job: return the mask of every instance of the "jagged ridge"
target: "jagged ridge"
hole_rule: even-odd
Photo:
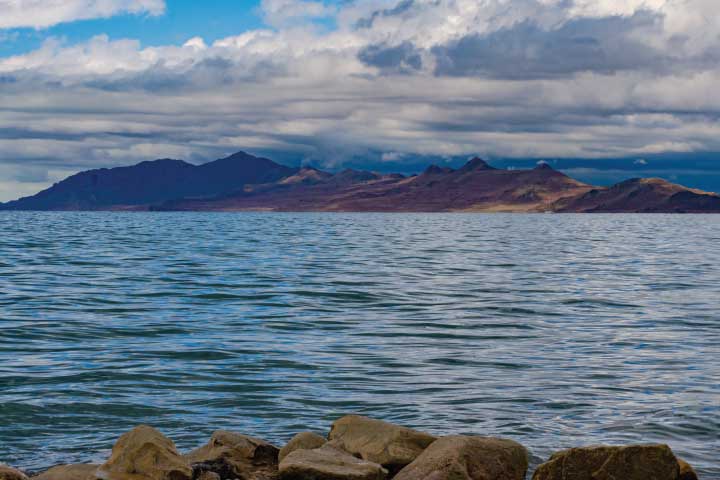
[[[308,167],[298,169],[281,165],[270,160],[240,152],[231,156],[198,166],[178,160],[167,159],[145,162],[129,167],[91,170],[74,175],[36,195],[2,205],[3,209],[26,210],[186,210],[209,211],[269,210],[278,211],[374,211],[407,212],[464,211],[497,212],[720,212],[720,196],[684,187],[658,179],[632,179],[610,187],[595,187],[575,180],[545,164],[530,170],[508,170],[496,169],[480,158],[474,158],[458,169],[431,165],[422,174],[409,177],[348,169],[335,174]]]

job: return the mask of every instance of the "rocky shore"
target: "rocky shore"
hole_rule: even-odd
[[[326,438],[311,432],[298,433],[281,449],[260,439],[228,431],[216,431],[207,444],[186,454],[179,453],[172,441],[150,426],[139,426],[119,438],[106,462],[102,464],[60,465],[32,477],[19,470],[0,464],[0,480],[325,480],[525,480],[528,474],[528,451],[519,443],[506,439],[461,435],[437,437],[408,428],[356,415],[349,415],[336,420]],[[667,445],[646,445],[581,447],[557,452],[535,470],[532,480],[694,480],[698,478],[691,466],[676,457]]]

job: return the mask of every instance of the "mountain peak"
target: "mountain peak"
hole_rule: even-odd
[[[332,174],[327,173],[312,167],[303,167],[296,173],[281,180],[280,183],[285,185],[300,184],[314,184],[323,182],[332,177]]]
[[[153,167],[192,167],[192,165],[183,160],[174,159],[168,158],[161,158],[163,159],[149,160],[143,161],[136,164],[135,167],[146,167],[144,168]],[[107,168],[103,169],[98,170],[110,170]],[[132,168],[130,167],[119,167],[122,168]],[[91,171],[86,172],[93,172],[93,170],[89,170]],[[85,171],[80,173],[86,173]]]
[[[247,153],[248,152],[240,151],[214,161],[208,163],[228,163],[241,161],[254,160],[260,159],[260,158]]]
[[[452,169],[448,167],[441,167],[437,165],[433,164],[429,166],[428,166],[423,173],[423,174],[427,175],[431,175],[444,174],[453,172],[453,169]]]
[[[228,156],[227,158],[242,158],[255,157],[255,156],[241,150],[234,153]]]
[[[484,170],[495,170],[495,168],[491,166],[484,160],[479,157],[474,157],[465,164],[460,170],[465,172],[469,171]]]
[[[541,162],[537,164],[537,166],[533,169],[538,170],[555,171],[555,170],[549,163],[545,162]]]

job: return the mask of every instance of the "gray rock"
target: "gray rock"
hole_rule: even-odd
[[[678,480],[698,480],[697,474],[691,465],[681,459],[678,459],[679,469],[679,476]]]
[[[533,476],[534,480],[678,480],[680,469],[677,459],[670,448],[666,445],[634,445],[632,446],[595,446],[571,449],[555,453],[546,463],[540,465]]]
[[[286,456],[279,465],[280,480],[386,480],[388,473],[381,465],[357,458],[328,444],[320,448],[311,450],[303,449],[296,450]]]
[[[93,480],[97,478],[97,471],[100,465],[92,464],[75,464],[73,465],[60,465],[52,468],[36,476],[32,477],[32,480]]]
[[[473,436],[447,436],[439,439],[432,444],[413,462],[398,473],[394,480],[524,480],[527,472],[528,464],[528,452],[522,445],[510,440]]]
[[[221,478],[219,474],[215,472],[209,471],[202,471],[198,473],[197,477],[194,477],[194,480],[221,480]]]
[[[280,463],[289,454],[296,450],[303,449],[310,450],[322,447],[327,441],[324,437],[311,432],[303,432],[296,435],[280,450],[278,459],[279,458]]]
[[[113,448],[110,458],[97,471],[97,477],[106,480],[192,480],[192,470],[190,466],[177,451],[173,442],[152,427],[141,425],[120,437]]]
[[[434,436],[408,428],[369,418],[355,415],[348,415],[337,420],[333,425],[329,435],[329,439],[333,445],[365,460],[379,464],[394,473],[412,462],[432,443],[436,440]]]
[[[205,472],[212,472],[217,474],[223,479],[263,480],[275,478],[277,474],[278,459],[279,449],[266,441],[237,433],[225,431],[215,431],[208,443],[184,456],[186,461],[192,464],[195,478]]]
[[[0,480],[28,480],[28,477],[24,473],[19,470],[15,469],[3,464],[0,464]]]

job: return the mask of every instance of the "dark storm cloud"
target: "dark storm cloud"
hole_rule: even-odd
[[[365,48],[359,52],[358,57],[361,61],[367,65],[379,68],[384,73],[409,73],[422,69],[422,58],[419,50],[411,42],[405,42],[397,46],[377,45],[372,45]]]
[[[629,17],[583,18],[570,21],[555,29],[546,29],[529,20],[486,34],[473,33],[429,49],[436,62],[435,74],[442,76],[480,76],[505,79],[538,79],[572,75],[579,72],[592,72],[602,74],[612,74],[619,71],[642,70],[662,71],[674,66],[712,64],[713,58],[682,58],[673,56],[672,50],[679,51],[685,41],[681,36],[672,39],[675,48],[668,51],[657,50],[642,41],[637,34],[639,30],[654,31],[662,26],[662,16],[646,11],[640,11]],[[406,41],[397,45],[384,43],[369,45],[359,52],[358,59],[367,65],[379,68],[383,74],[405,73],[423,68],[422,50],[410,42]]]
[[[395,7],[387,9],[378,10],[373,12],[368,16],[357,21],[355,27],[359,29],[368,29],[372,28],[374,23],[378,18],[398,16],[411,10],[415,5],[415,0],[401,0]]]
[[[437,60],[436,75],[463,76],[479,75],[494,78],[523,79],[547,78],[570,75],[579,72],[590,72],[610,74],[623,70],[649,69],[658,70],[665,68],[672,59],[662,52],[658,51],[632,37],[639,29],[653,28],[660,20],[657,16],[644,11],[629,17],[614,17],[594,19],[580,19],[569,22],[554,30],[545,30],[529,21],[485,35],[472,34],[445,45],[435,47],[431,50]]]

